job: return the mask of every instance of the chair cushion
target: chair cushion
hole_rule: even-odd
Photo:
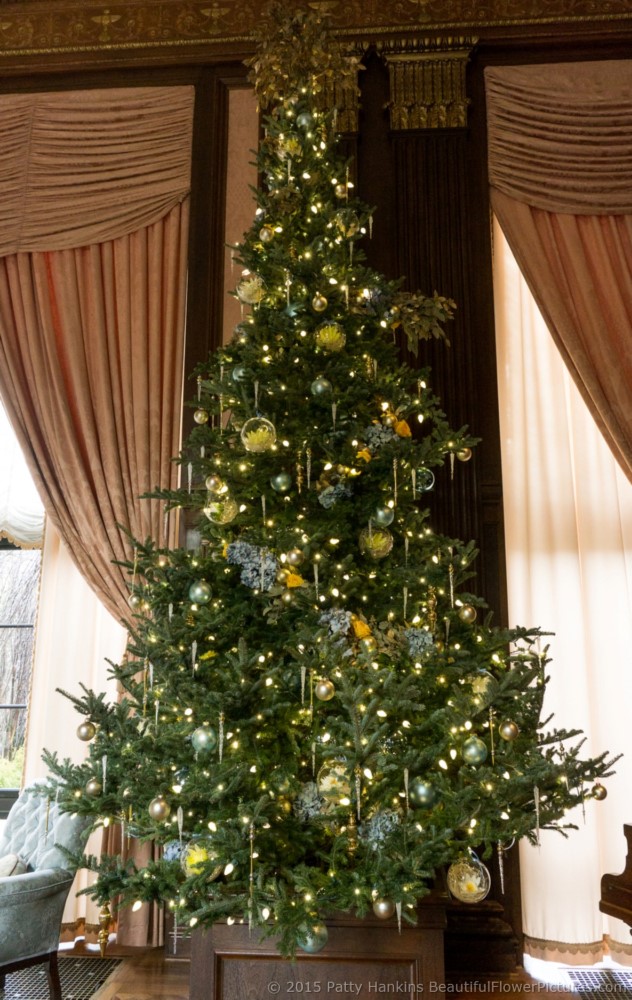
[[[27,866],[16,853],[10,853],[0,858],[0,877],[6,877],[23,874],[27,871]]]

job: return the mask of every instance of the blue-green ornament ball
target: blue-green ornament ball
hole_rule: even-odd
[[[408,795],[410,803],[415,807],[422,808],[429,808],[435,803],[437,796],[436,791],[431,784],[423,780],[415,780],[410,783],[409,788]]]
[[[196,604],[205,604],[210,601],[212,594],[210,586],[204,581],[196,581],[190,585],[188,593],[189,599]]]
[[[217,736],[215,732],[211,727],[201,726],[194,731],[191,736],[191,743],[196,752],[211,752],[217,747]]]
[[[375,512],[374,519],[377,524],[383,527],[387,527],[393,522],[395,515],[394,510],[388,506],[379,506]]]
[[[292,484],[292,478],[290,474],[286,472],[281,472],[271,477],[270,482],[271,487],[277,492],[284,493],[288,491]]]
[[[476,765],[481,764],[486,760],[488,753],[487,746],[482,740],[475,736],[472,736],[464,741],[461,750],[464,761],[469,764]]]
[[[327,379],[321,376],[313,380],[310,387],[311,395],[318,396],[323,396],[332,392],[332,383]]]
[[[328,930],[325,924],[321,922],[317,922],[312,925],[303,929],[297,938],[297,946],[306,953],[313,954],[320,952],[325,946],[328,940]]]

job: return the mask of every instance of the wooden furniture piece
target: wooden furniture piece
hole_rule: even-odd
[[[624,871],[619,875],[605,874],[601,881],[601,896],[599,906],[601,912],[620,919],[632,928],[632,825],[624,824],[624,833],[627,843],[627,854]]]
[[[430,898],[419,905],[417,926],[403,924],[400,932],[395,918],[385,921],[371,915],[361,920],[344,914],[327,922],[330,940],[317,955],[298,951],[294,962],[279,956],[272,938],[262,939],[244,925],[217,924],[207,930],[195,930],[192,936],[190,986],[190,1000],[248,1000],[270,996],[290,999],[297,994],[320,994],[323,998],[344,993],[357,996],[386,994],[427,995],[438,991],[444,982],[443,941],[445,913],[443,900]]]

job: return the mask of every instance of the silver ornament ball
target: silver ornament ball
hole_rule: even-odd
[[[327,379],[319,375],[311,384],[310,389],[312,395],[317,396],[321,396],[329,394],[332,390],[332,383]]]
[[[475,736],[472,736],[464,741],[461,750],[462,756],[465,762],[469,764],[475,765],[483,763],[486,759],[488,754],[487,746],[482,740]]]
[[[288,491],[292,484],[292,478],[290,474],[286,472],[281,472],[271,477],[270,482],[271,487],[277,492],[284,493]]]
[[[212,752],[215,748],[217,744],[217,736],[215,732],[211,727],[202,726],[195,729],[191,736],[191,743],[196,752]]]
[[[299,948],[307,953],[312,954],[320,952],[325,946],[328,940],[328,930],[325,924],[321,922],[317,922],[312,925],[301,930],[298,935],[296,943]]]
[[[191,601],[197,604],[205,604],[210,601],[212,594],[210,586],[204,581],[196,581],[189,586],[188,596]]]
[[[393,522],[395,515],[394,510],[388,506],[379,506],[375,512],[374,519],[377,524],[383,527],[387,527]]]
[[[409,786],[409,799],[412,805],[419,808],[430,808],[436,800],[437,795],[435,789],[427,781],[419,780],[413,780]]]

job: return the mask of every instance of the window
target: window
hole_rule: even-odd
[[[43,509],[3,406],[0,403],[0,439],[2,443],[2,465],[0,471],[0,820],[4,817],[17,795],[21,782],[27,719],[27,708],[34,643],[35,622],[38,598],[43,530]]]
[[[19,549],[3,539],[0,543],[0,817],[10,806],[21,783],[26,728],[27,708],[34,640],[34,631],[39,585],[41,549]]]

